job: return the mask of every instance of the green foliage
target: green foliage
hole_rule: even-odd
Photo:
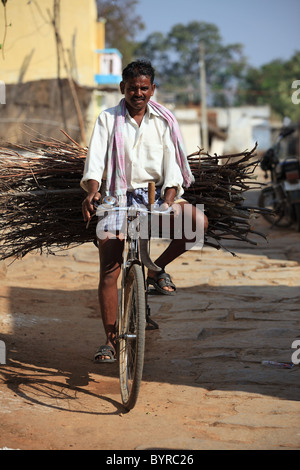
[[[246,62],[243,56],[243,46],[239,44],[224,45],[217,26],[209,23],[193,21],[186,25],[180,24],[175,24],[167,35],[157,32],[151,34],[141,43],[137,44],[135,51],[135,57],[143,57],[151,60],[156,69],[159,84],[166,91],[170,91],[176,94],[177,100],[182,102],[190,100],[199,101],[200,53],[200,44],[204,44],[207,81],[215,104],[221,101],[227,102],[225,91],[231,89],[233,79],[236,80],[243,72]]]
[[[263,105],[268,104],[277,115],[281,117],[289,116],[294,121],[299,121],[300,117],[300,107],[292,102],[291,96],[293,91],[292,86],[293,81],[300,80],[300,51],[297,51],[289,60],[285,61],[278,59],[264,65],[258,68],[249,67],[245,75],[240,83],[239,92],[239,104]]]
[[[300,80],[300,52],[296,52],[290,60],[284,61],[279,59],[266,64],[259,68],[250,67],[243,55],[243,44],[234,44],[224,45],[221,35],[217,26],[210,23],[193,21],[185,25],[180,23],[173,26],[167,34],[156,32],[152,33],[143,42],[135,43],[135,35],[144,28],[142,20],[136,13],[135,9],[139,0],[97,0],[98,10],[98,16],[106,19],[106,35],[107,47],[115,47],[122,53],[124,66],[134,58],[145,58],[151,60],[156,70],[157,82],[161,91],[171,92],[177,103],[199,103],[200,97],[200,43],[204,45],[208,96],[210,105],[222,106],[247,104],[254,105],[263,105],[268,104],[279,117],[288,116],[293,120],[299,120],[300,106],[292,103],[291,98],[293,91],[291,87],[294,80]],[[3,5],[8,0],[2,0]]]
[[[138,4],[138,0],[97,0],[98,17],[102,17],[106,19],[106,47],[110,47],[118,49],[122,53],[124,65],[125,64],[129,63],[132,59],[135,46],[134,38],[138,31],[144,29],[144,25],[140,17],[135,12],[136,5]]]

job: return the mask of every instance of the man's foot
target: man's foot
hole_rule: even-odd
[[[111,363],[116,361],[116,337],[115,332],[109,332],[107,338],[106,344],[99,347],[94,357],[94,361],[97,362],[102,363],[106,362],[107,363]]]
[[[116,355],[115,350],[112,346],[108,345],[104,345],[99,347],[94,357],[94,362],[99,363],[112,363],[116,361]]]
[[[170,275],[166,273],[165,273],[163,269],[161,272],[157,273],[150,271],[148,271],[148,273],[147,284],[150,285],[154,286],[155,290],[161,294],[166,295],[174,295],[176,290],[176,287],[172,281]]]

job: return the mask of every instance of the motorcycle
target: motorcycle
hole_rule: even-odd
[[[260,164],[261,168],[265,173],[265,178],[268,179],[268,171],[271,175],[271,184],[262,189],[258,202],[259,207],[269,209],[267,212],[262,212],[263,217],[273,226],[284,227],[289,227],[295,223],[297,232],[300,232],[300,161],[296,158],[288,157],[281,161],[280,158],[280,147],[281,141],[289,135],[294,132],[294,128],[288,127],[282,129],[274,144],[264,155]]]

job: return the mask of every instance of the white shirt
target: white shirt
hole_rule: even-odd
[[[125,158],[125,166],[127,185],[129,191],[139,188],[147,187],[149,181],[153,181],[162,188],[162,197],[166,187],[177,187],[177,197],[183,194],[183,179],[181,171],[176,159],[175,149],[167,122],[154,110],[148,104],[146,113],[139,127],[127,110],[126,114],[124,130]],[[98,181],[100,189],[101,181],[105,179],[105,173],[108,145],[112,137],[114,125],[116,108],[111,108],[102,112],[97,118],[92,135],[86,160],[81,186],[87,191],[87,181],[91,179]]]

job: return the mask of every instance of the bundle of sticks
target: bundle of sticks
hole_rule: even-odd
[[[53,139],[32,139],[30,145],[11,150],[7,147],[0,149],[0,260],[21,257],[35,250],[52,253],[88,242],[94,241],[96,229],[96,217],[87,227],[82,217],[81,205],[86,193],[80,188],[80,182],[83,172],[87,149],[82,147],[63,131],[68,138],[67,142]],[[260,209],[243,206],[243,193],[251,188],[248,183],[253,179],[254,165],[255,148],[249,152],[224,157],[212,156],[198,152],[188,157],[190,166],[195,178],[195,183],[185,192],[184,197],[193,204],[203,204],[209,220],[209,230],[206,235],[205,243],[220,249],[222,240],[228,238],[256,244],[248,235],[257,233],[252,229],[250,219]]]
[[[209,227],[205,237],[205,244],[218,249],[223,248],[222,240],[233,240],[258,245],[251,235],[266,238],[264,234],[256,231],[253,225],[253,220],[266,209],[245,204],[245,193],[261,184],[256,182],[255,170],[260,161],[256,158],[257,143],[252,150],[230,155],[212,156],[207,153],[202,153],[201,149],[188,157],[189,164],[196,181],[185,191],[184,198],[194,205],[203,204],[209,223]]]

